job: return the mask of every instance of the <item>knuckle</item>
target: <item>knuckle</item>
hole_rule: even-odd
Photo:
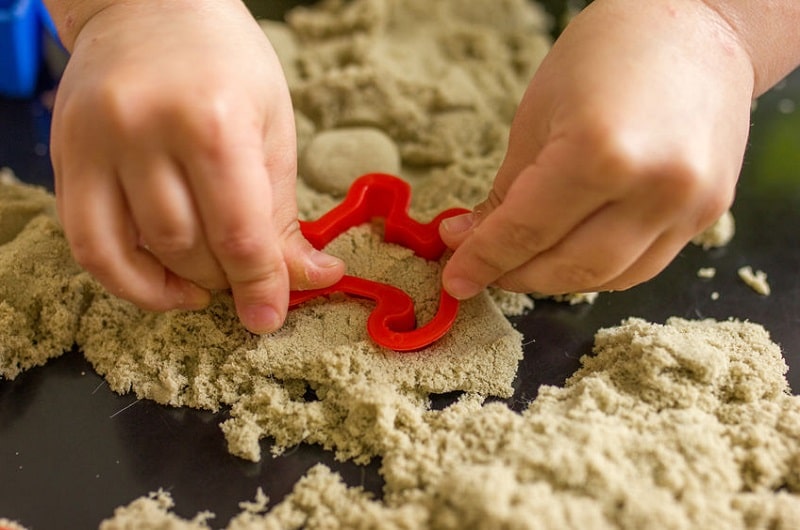
[[[253,231],[240,229],[228,231],[217,241],[213,245],[217,252],[223,259],[228,260],[246,263],[250,263],[263,254],[266,242],[261,235]]]
[[[147,235],[146,240],[147,245],[150,252],[158,256],[178,257],[188,255],[197,245],[196,238],[188,231],[174,225],[162,224],[156,228],[154,232]]]
[[[140,133],[143,127],[152,111],[149,107],[153,98],[148,96],[147,89],[133,79],[129,79],[124,73],[111,76],[101,81],[95,86],[93,95],[94,103],[101,111],[105,119],[114,126],[116,130],[123,134],[135,135]]]
[[[636,127],[623,127],[618,124],[600,123],[586,128],[579,133],[579,143],[592,146],[592,159],[589,163],[590,170],[581,173],[581,184],[589,190],[622,190],[645,186],[663,195],[664,200],[677,203],[686,201],[690,197],[699,193],[711,181],[710,160],[706,158],[697,156],[689,149],[660,146],[656,149],[641,138],[643,137]]]
[[[517,255],[531,256],[541,251],[545,246],[545,236],[541,230],[528,224],[524,218],[507,218],[503,231],[499,235],[499,248],[504,249]]]
[[[494,282],[495,286],[509,292],[520,293],[531,293],[537,291],[537,289],[523,278],[517,275],[506,275]]]
[[[631,175],[635,174],[638,163],[636,150],[624,139],[624,135],[613,126],[602,121],[596,121],[584,127],[576,134],[575,143],[580,146],[588,146],[588,151],[592,155],[585,163],[588,170],[578,172],[579,184],[590,192],[594,191],[600,192],[610,189],[618,189],[627,187],[630,182]]]
[[[610,275],[607,271],[600,267],[594,266],[586,262],[576,261],[567,261],[554,268],[553,272],[556,282],[559,287],[554,293],[545,293],[548,294],[562,294],[568,292],[575,292],[591,290],[601,285],[608,279]]]
[[[70,238],[70,244],[72,255],[76,262],[83,268],[94,276],[99,278],[107,276],[110,264],[107,258],[98,246],[90,239],[81,235],[77,235]]]
[[[475,252],[472,257],[481,270],[487,271],[489,275],[497,276],[505,272],[505,268],[497,253]]]
[[[243,302],[262,302],[265,300],[275,299],[275,286],[288,281],[286,270],[281,263],[266,263],[261,266],[248,272],[247,274],[239,278],[232,278],[231,285],[234,291],[234,297]]]
[[[176,122],[185,122],[188,129],[188,133],[194,140],[201,153],[212,161],[218,161],[224,159],[229,144],[228,139],[241,120],[236,118],[234,106],[225,93],[212,97],[210,97],[191,109],[178,108],[174,109]]]

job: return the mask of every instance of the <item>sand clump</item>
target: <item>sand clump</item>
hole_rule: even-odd
[[[732,239],[735,234],[735,221],[733,215],[730,211],[726,211],[718,220],[705,230],[692,239],[692,243],[706,249],[722,247],[728,244]]]
[[[393,174],[399,174],[401,165],[398,148],[392,139],[380,130],[367,127],[353,127],[324,131],[314,136],[304,151],[299,163],[304,180],[316,190],[338,197],[344,197],[353,181],[360,175],[373,172]]]
[[[55,200],[45,189],[20,184],[7,169],[0,179],[0,330],[0,378],[13,379],[24,370],[44,364],[48,359],[59,356],[73,347],[81,315],[89,298],[91,280],[70,258],[69,250],[55,215]]]
[[[545,387],[521,414],[493,398],[511,397],[523,340],[503,315],[531,310],[532,298],[492,289],[463,305],[452,331],[433,346],[412,354],[398,354],[376,347],[365,331],[370,304],[341,296],[312,301],[291,312],[283,329],[266,337],[251,336],[238,323],[230,296],[220,292],[205,311],[150,314],[108,294],[74,263],[56,218],[53,198],[39,189],[8,182],[0,188],[0,376],[8,379],[77,345],[113,390],[172,406],[231,411],[221,427],[231,453],[256,462],[267,438],[275,455],[301,443],[318,444],[341,458],[364,464],[379,457],[385,486],[381,498],[347,485],[325,465],[314,466],[287,497],[273,505],[259,492],[226,527],[231,529],[276,528],[790,528],[800,517],[800,401],[789,393],[781,351],[757,323],[672,320],[660,325],[632,319],[596,334],[594,352],[563,388]],[[424,222],[449,207],[471,207],[486,196],[503,155],[511,116],[533,70],[549,47],[543,13],[524,0],[482,1],[356,0],[349,2],[330,1],[291,12],[287,24],[263,24],[285,68],[295,104],[299,152],[298,210],[303,218],[314,219],[335,205],[355,172],[394,170],[413,186],[411,215]],[[419,323],[435,313],[442,263],[425,261],[404,248],[383,242],[380,222],[349,229],[326,248],[346,261],[350,273],[400,286],[414,299]],[[119,508],[100,528],[210,528],[209,513],[186,521],[171,512],[172,500],[163,490]],[[354,144],[353,131],[377,141],[371,169]],[[332,136],[355,153],[324,165],[333,148],[319,143]],[[433,394],[460,392],[456,402],[440,411],[430,407]],[[592,301],[594,293],[565,297],[565,301]]]
[[[758,270],[754,271],[751,265],[741,266],[737,271],[737,274],[742,281],[755,292],[764,296],[769,296],[771,293],[771,289],[767,279],[767,275],[764,271]]]

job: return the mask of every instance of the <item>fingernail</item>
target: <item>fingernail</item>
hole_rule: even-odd
[[[465,232],[469,230],[473,227],[475,220],[475,216],[473,212],[467,213],[444,219],[441,224],[445,231],[455,234]]]
[[[282,320],[279,313],[272,307],[268,305],[252,305],[243,307],[239,316],[247,329],[252,332],[258,334],[265,334],[276,330],[282,325]]]
[[[450,295],[459,300],[464,300],[473,297],[478,294],[483,290],[483,286],[480,285],[471,281],[458,278],[448,280],[445,284],[445,289]]]
[[[310,253],[309,257],[312,263],[317,266],[321,268],[332,268],[341,264],[341,260],[335,257],[315,249]]]

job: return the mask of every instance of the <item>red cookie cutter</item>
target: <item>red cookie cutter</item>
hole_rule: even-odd
[[[301,232],[315,248],[321,249],[338,236],[350,228],[366,223],[377,217],[385,218],[384,241],[402,245],[414,251],[419,256],[429,260],[438,260],[447,248],[439,236],[438,226],[443,219],[468,212],[459,208],[445,210],[429,223],[420,223],[409,217],[408,212],[411,196],[410,184],[389,174],[371,173],[356,179],[352,184],[344,200],[316,221],[300,221]],[[353,296],[375,300],[376,306],[367,320],[367,330],[372,339],[381,346],[397,351],[415,351],[430,345],[448,332],[457,315],[459,302],[442,289],[437,312],[429,322],[417,328],[413,301],[407,293],[393,286],[357,277],[345,275],[340,281],[327,288],[290,292],[290,308],[317,297],[340,292]]]

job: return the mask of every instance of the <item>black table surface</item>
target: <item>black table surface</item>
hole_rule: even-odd
[[[216,526],[223,526],[239,510],[238,502],[251,499],[260,485],[273,501],[279,501],[310,466],[322,462],[341,472],[348,483],[379,491],[378,461],[365,468],[334,461],[332,455],[314,446],[303,446],[282,457],[251,463],[230,455],[218,424],[227,414],[171,408],[113,393],[76,350],[9,381],[0,380],[0,517],[15,519],[32,528],[94,528],[117,507],[160,487],[172,493],[178,514],[189,517],[204,509],[217,513]],[[604,294],[592,305],[568,305],[539,300],[531,313],[512,320],[525,335],[525,354],[509,405],[519,409],[536,396],[540,384],[560,385],[578,368],[580,356],[590,352],[594,332],[632,315],[660,323],[670,316],[690,318],[744,319],[763,324],[783,350],[790,369],[788,376],[793,392],[800,390],[800,130],[800,74],[798,70],[784,83],[761,98],[753,114],[751,138],[733,210],[737,223],[737,235],[727,247],[706,251],[691,245],[656,279],[625,292]],[[47,153],[49,114],[40,97],[29,101],[0,100],[0,167],[9,166],[24,180],[51,186],[52,173]],[[758,295],[738,279],[736,270],[745,264],[766,272],[773,291],[769,297]],[[703,281],[696,274],[699,267],[716,267],[717,276]]]

